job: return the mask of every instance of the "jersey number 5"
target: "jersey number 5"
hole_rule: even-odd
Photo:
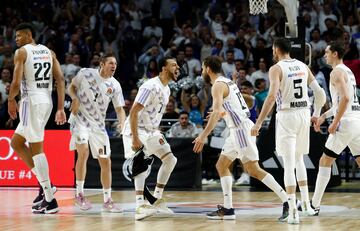
[[[39,81],[48,80],[50,79],[50,69],[51,65],[50,62],[46,62],[42,63],[34,63],[34,69],[36,70],[35,75],[35,81]]]
[[[302,81],[302,79],[295,79],[293,80],[294,90],[297,90],[294,93],[294,97],[297,99],[299,99],[303,97],[303,90],[301,85]]]

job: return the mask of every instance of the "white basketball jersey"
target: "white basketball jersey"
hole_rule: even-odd
[[[26,60],[24,64],[24,77],[22,81],[21,87],[21,91],[22,97],[28,97],[34,98],[33,102],[40,103],[52,103],[51,96],[53,77],[52,72],[52,66],[53,68],[51,51],[45,46],[40,44],[36,45],[28,44],[23,46],[26,50],[27,56]]]
[[[124,100],[121,85],[114,77],[106,78],[101,77],[98,69],[90,68],[82,68],[74,78],[73,82],[77,89],[77,96],[80,101],[79,111],[75,117],[72,113],[69,122],[74,127],[77,125],[96,131],[106,132],[105,126],[106,111],[111,100],[115,108],[124,106]]]
[[[229,128],[232,128],[240,126],[242,121],[248,119],[249,115],[250,117],[250,112],[242,95],[239,89],[236,84],[232,81],[222,76],[220,76],[214,81],[217,82],[223,82],[227,84],[228,86],[229,92],[228,96],[224,98],[223,104],[223,108],[225,111],[224,119],[226,123]]]
[[[161,81],[159,77],[155,77],[146,81],[144,84],[140,86],[138,93],[134,101],[144,106],[144,108],[139,112],[138,117],[138,128],[151,132],[158,130],[161,120],[166,108],[166,106],[169,100],[170,93],[170,89],[168,85],[164,86]],[[127,135],[131,134],[129,118],[127,118],[123,134]]]
[[[344,64],[340,64],[335,67],[336,68],[342,69],[346,74],[347,78],[346,86],[349,97],[349,102],[343,117],[355,117],[360,118],[360,106],[356,93],[356,82],[355,77],[351,70],[345,65]],[[336,111],[338,111],[339,101],[340,100],[339,93],[336,89],[331,83],[330,85],[330,90],[332,101],[332,108],[333,106]]]
[[[280,67],[282,71],[282,79],[280,83],[280,87],[276,97],[277,111],[285,109],[295,110],[298,109],[310,108],[310,104],[308,96],[308,88],[307,84],[308,80],[308,71],[307,67],[304,63],[300,61],[295,59],[289,60],[282,60],[277,63]]]

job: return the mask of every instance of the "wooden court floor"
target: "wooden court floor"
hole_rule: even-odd
[[[172,215],[157,215],[141,221],[134,221],[134,192],[130,190],[113,192],[113,199],[126,211],[121,214],[101,213],[102,194],[101,190],[87,190],[86,194],[93,205],[93,210],[83,212],[73,206],[74,189],[59,189],[56,195],[61,211],[56,215],[36,215],[31,213],[31,201],[37,194],[37,189],[32,188],[0,188],[0,231],[69,231],[74,230],[79,231],[122,230],[151,231],[204,230],[212,231],[225,230],[244,230],[248,231],[259,230],[308,230],[312,231],[345,230],[360,230],[360,192],[329,192],[324,195],[320,217],[303,217],[300,212],[300,225],[289,225],[285,223],[279,223],[277,219],[281,212],[282,206],[278,198],[271,192],[251,192],[246,188],[242,188],[233,193],[234,206],[236,209],[237,219],[233,221],[213,221],[206,219],[205,213],[215,209],[217,204],[222,202],[222,196],[221,189],[205,191],[167,191],[164,196],[168,202],[169,207],[176,213]]]

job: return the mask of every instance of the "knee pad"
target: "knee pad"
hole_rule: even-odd
[[[324,154],[330,157],[337,159],[339,156],[339,154],[337,154],[333,151],[325,147],[324,146],[324,151],[323,149]]]
[[[137,151],[132,159],[131,172],[131,174],[132,178],[143,172],[148,172],[148,174],[150,174],[151,168],[151,166],[154,160],[153,157],[146,157],[143,151],[143,149],[141,149]]]

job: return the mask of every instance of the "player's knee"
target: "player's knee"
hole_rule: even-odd
[[[319,164],[321,166],[323,166],[330,167],[334,161],[335,161],[338,156],[336,153],[329,149],[325,147],[324,149],[324,153],[320,159]]]
[[[169,154],[163,159],[162,160],[163,164],[167,165],[169,169],[171,169],[172,170],[175,166],[177,162],[177,158],[171,153]]]
[[[16,151],[19,150],[19,143],[16,139],[12,139],[10,143],[11,148]]]

